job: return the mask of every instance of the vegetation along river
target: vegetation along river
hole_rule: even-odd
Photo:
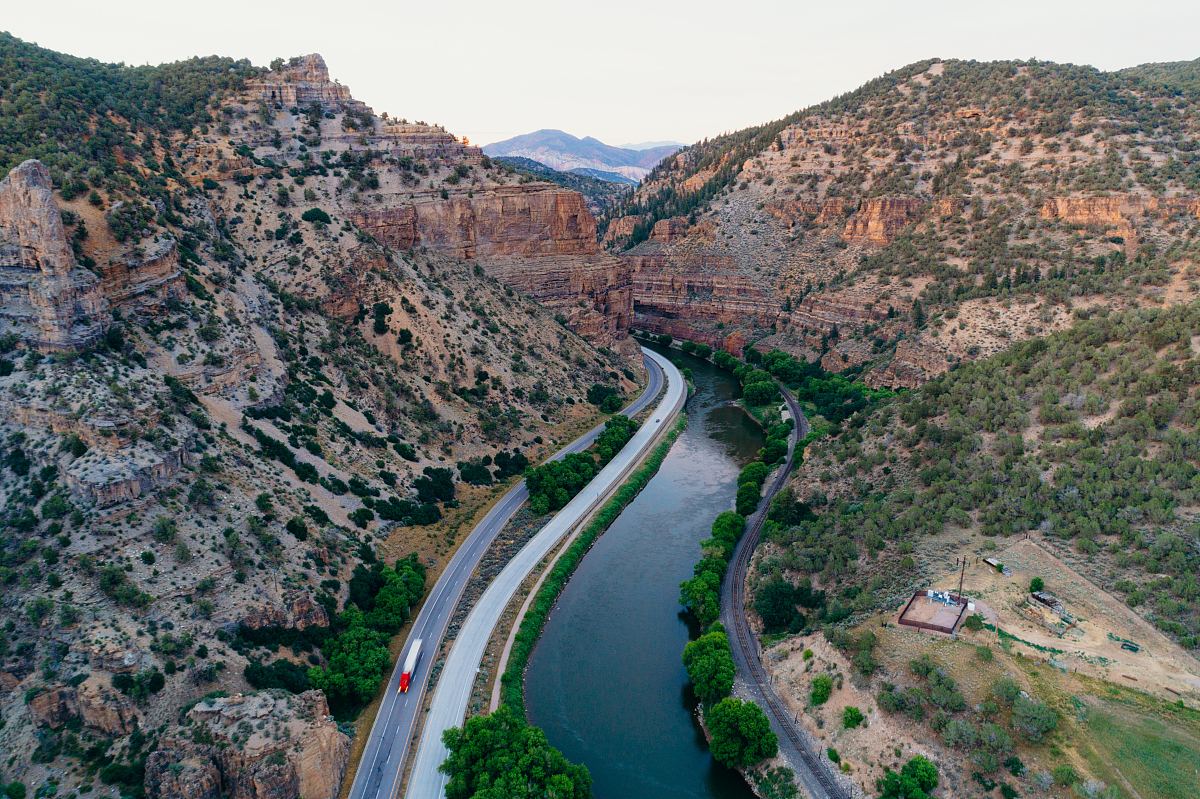
[[[692,711],[695,704],[680,657],[690,631],[679,607],[679,583],[690,576],[715,515],[733,506],[737,474],[764,443],[760,428],[732,401],[737,391],[736,379],[707,362],[675,352],[682,365],[692,371],[696,390],[687,404],[689,423],[655,476],[588,553],[562,593],[531,660],[526,682],[528,716],[570,760],[583,763],[591,770],[597,799],[746,799],[752,795],[739,775],[713,762]]]

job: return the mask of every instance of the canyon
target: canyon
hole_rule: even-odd
[[[1050,109],[1052,99],[1034,112],[1006,99],[984,104],[977,81],[989,79],[1037,93],[1035,83],[1081,85],[1096,74],[1055,65],[991,66],[933,60],[890,73],[851,95],[798,112],[776,123],[719,137],[684,150],[652,171],[626,203],[601,221],[603,245],[633,262],[634,327],[725,347],[734,353],[749,340],[761,349],[778,347],[836,370],[855,369],[870,384],[916,387],[961,362],[998,352],[1015,341],[1059,329],[1077,309],[1126,308],[1194,297],[1195,259],[1176,244],[1197,219],[1200,191],[1166,166],[1189,155],[1177,146],[1196,133],[1194,120],[1176,114],[1170,123],[1177,144],[1165,148],[1115,109]],[[1166,271],[1171,290],[1157,283],[1071,280],[1067,275],[1091,270],[1098,260],[1129,270],[1135,261]],[[1138,103],[1164,102],[1154,91],[1106,74],[1118,93]],[[1052,113],[1074,113],[1075,128],[1053,134],[1036,132]],[[900,109],[915,115],[920,107],[924,122],[889,126],[880,120]]]

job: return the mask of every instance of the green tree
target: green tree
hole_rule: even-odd
[[[591,795],[591,778],[585,766],[570,763],[560,751],[550,746],[542,730],[525,723],[505,704],[490,714],[470,717],[462,728],[453,728],[443,732],[443,741],[450,753],[439,769],[450,777],[444,789],[447,799],[588,799]]]
[[[1043,578],[1039,576],[1032,579],[1030,585],[1030,594],[1044,590],[1045,586]]]
[[[328,224],[332,221],[328,213],[319,208],[314,207],[304,211],[301,217],[304,221],[316,224]]]
[[[728,696],[716,704],[704,715],[711,736],[710,749],[715,759],[725,765],[734,768],[751,766],[775,755],[779,749],[776,735],[771,731],[768,719],[757,704]]]
[[[723,630],[718,628],[713,630],[690,642],[684,648],[682,659],[697,696],[706,704],[710,704],[730,694],[735,676],[735,668],[727,635]]]
[[[309,676],[312,685],[323,690],[334,699],[340,699],[355,703],[366,703],[375,695],[390,664],[390,654],[387,648],[388,636],[367,626],[359,610],[352,608],[342,615],[347,628],[329,640],[323,649],[328,665],[310,669]]]
[[[754,406],[760,406],[770,404],[779,400],[780,394],[778,387],[772,380],[764,380],[757,382],[751,383],[743,387],[743,397],[747,404]]]
[[[846,729],[852,729],[861,725],[865,719],[864,715],[860,709],[854,706],[846,706],[843,711],[842,718],[843,727]]]
[[[761,585],[754,594],[754,609],[763,621],[765,633],[774,633],[786,631],[798,631],[805,621],[804,616],[797,610],[797,595],[795,587],[782,578],[776,578]]]

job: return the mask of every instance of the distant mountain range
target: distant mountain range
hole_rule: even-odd
[[[560,130],[544,129],[487,145],[482,150],[491,157],[521,157],[531,159],[561,172],[577,172],[612,182],[637,182],[662,160],[681,149],[682,145],[674,143],[648,143],[631,147],[618,147],[606,144],[593,137],[579,138]]]
[[[565,172],[554,169],[534,160],[518,156],[496,156],[494,161],[537,179],[548,181],[578,192],[583,195],[593,215],[599,216],[611,209],[630,192],[637,182],[633,180],[614,173],[599,173],[595,170],[573,170]]]

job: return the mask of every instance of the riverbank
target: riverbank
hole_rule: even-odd
[[[659,349],[692,375],[695,390],[687,405],[688,423],[650,481],[586,553],[550,611],[524,675],[526,714],[567,757],[590,768],[597,799],[749,799],[753,795],[740,775],[713,760],[692,710],[695,704],[678,651],[689,638],[689,623],[679,612],[679,581],[690,575],[697,548],[708,533],[712,516],[733,506],[737,474],[761,450],[764,440],[760,426],[735,403],[737,384],[731,375],[687,354]]]
[[[445,659],[428,711],[421,720],[421,730],[408,787],[416,795],[434,795],[444,789],[448,777],[439,770],[449,751],[442,733],[462,724],[479,666],[488,642],[504,610],[528,575],[587,516],[604,501],[613,488],[626,478],[655,443],[659,433],[682,407],[686,396],[686,387],[674,365],[657,353],[643,349],[647,357],[656,362],[667,379],[667,390],[651,419],[635,432],[629,444],[611,456],[607,463],[512,559],[488,586],[458,631],[454,644]]]
[[[556,601],[572,575],[592,546],[646,486],[661,466],[674,443],[687,425],[687,414],[682,414],[651,453],[608,501],[575,536],[573,541],[569,540],[556,558],[549,563],[530,593],[533,602],[527,601],[518,615],[513,633],[509,638],[499,666],[502,675],[498,688],[493,694],[491,710],[503,702],[525,717],[524,678],[530,657]]]

